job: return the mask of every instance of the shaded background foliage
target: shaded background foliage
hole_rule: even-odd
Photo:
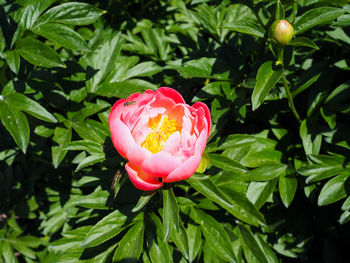
[[[193,262],[348,262],[350,204],[349,189],[349,112],[350,108],[349,55],[349,41],[350,5],[345,1],[309,0],[295,1],[266,1],[262,0],[230,1],[142,1],[82,1],[78,2],[47,0],[0,0],[0,137],[0,254],[4,262]],[[167,85],[180,91],[188,102],[203,101],[211,108],[213,128],[206,151],[211,161],[204,174],[197,173],[190,179],[167,186],[157,192],[143,193],[131,185],[123,167],[125,162],[114,149],[111,142],[107,118],[111,106],[116,100],[136,92]],[[274,20],[285,18],[294,26],[296,37],[284,50],[284,58],[278,57],[276,47],[268,38],[267,30]],[[288,88],[301,121],[292,113]]]

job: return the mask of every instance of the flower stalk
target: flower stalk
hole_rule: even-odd
[[[295,107],[292,94],[291,93],[290,88],[287,81],[285,73],[284,64],[283,59],[284,47],[279,46],[278,49],[278,55],[276,64],[282,66],[282,77],[283,85],[285,89],[287,96],[289,107],[291,110],[298,123],[301,124],[301,119]]]

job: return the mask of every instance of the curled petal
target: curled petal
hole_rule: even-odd
[[[135,187],[141,190],[149,191],[154,190],[159,188],[163,185],[162,182],[159,182],[157,177],[150,175],[146,174],[140,167],[128,163],[124,166],[128,174],[131,181]]]
[[[167,152],[162,151],[152,155],[149,159],[145,160],[142,165],[142,168],[146,173],[151,174],[158,177],[165,177],[174,170],[182,164]]]
[[[211,124],[212,126],[211,120],[211,116],[210,111],[206,104],[205,104],[201,102],[197,102],[193,104],[192,107],[197,109],[201,108],[203,109],[205,113],[205,117],[207,121],[208,125],[208,128],[207,137],[208,139],[210,134],[211,128]]]

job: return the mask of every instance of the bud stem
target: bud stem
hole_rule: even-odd
[[[282,76],[283,85],[286,91],[289,107],[291,110],[293,114],[299,123],[300,124],[301,124],[301,120],[299,115],[295,107],[293,99],[285,74],[283,59],[283,55],[284,47],[278,47],[278,59],[276,63],[277,64],[282,66],[283,73]]]

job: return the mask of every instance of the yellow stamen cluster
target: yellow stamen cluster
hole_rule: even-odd
[[[165,115],[157,114],[159,115],[153,118],[150,118],[148,125],[152,130],[147,136],[145,140],[141,145],[143,147],[147,149],[153,153],[156,153],[161,151],[164,145],[167,140],[174,132],[179,131],[179,126],[176,120],[177,119],[169,119],[167,115]]]

